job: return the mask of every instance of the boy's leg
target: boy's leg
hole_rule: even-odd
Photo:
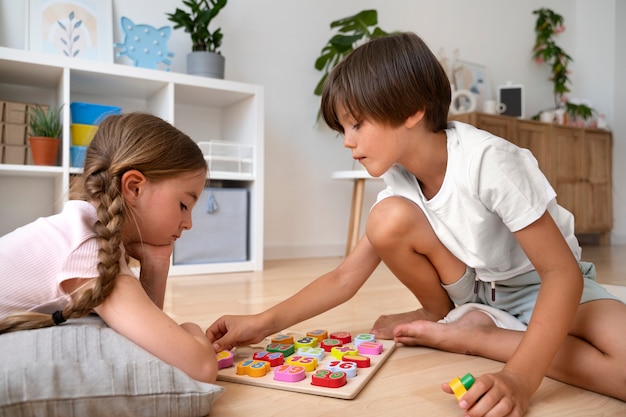
[[[626,401],[626,333],[623,328],[626,321],[626,305],[614,300],[596,300],[580,305],[571,330],[548,370],[547,376],[566,383],[614,397]],[[402,344],[425,346],[451,352],[474,355],[505,362],[512,356],[525,333],[497,328],[489,317],[478,311],[474,311],[467,314],[457,322],[448,324],[437,323],[421,320],[397,326],[395,330],[396,340]]]
[[[436,321],[444,317],[454,306],[440,283],[454,283],[464,274],[466,266],[450,253],[438,239],[420,208],[408,200],[400,197],[389,197],[380,202],[373,208],[368,217],[366,229],[367,238],[376,250],[379,256],[395,276],[416,296],[423,308],[418,310],[397,314],[381,316],[374,325],[372,331],[379,339],[391,339],[395,325],[419,319]]]

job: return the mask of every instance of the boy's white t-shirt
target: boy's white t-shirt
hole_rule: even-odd
[[[539,168],[536,160],[529,150],[520,148],[503,139],[464,123],[451,121],[446,129],[448,158],[445,177],[441,188],[433,198],[428,201],[423,195],[417,179],[401,165],[394,165],[382,176],[387,187],[379,193],[376,203],[390,196],[401,196],[412,201],[422,209],[441,242],[460,260],[476,270],[477,277],[484,281],[496,281],[510,278],[535,269],[512,233],[520,230],[533,223],[547,210],[559,227],[576,258],[580,258],[581,249],[574,234],[574,219],[572,214],[557,204],[555,192]]]
[[[0,318],[12,312],[28,310],[52,312],[65,306],[69,299],[60,286],[63,281],[73,278],[94,278],[98,276],[98,247],[94,227],[97,218],[94,206],[86,201],[71,200],[66,203],[61,213],[39,219],[0,237]],[[131,273],[123,258],[121,268],[127,273]]]

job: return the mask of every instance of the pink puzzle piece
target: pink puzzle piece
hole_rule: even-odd
[[[274,380],[288,382],[297,382],[302,380],[306,378],[306,373],[304,367],[300,366],[285,365],[281,365],[276,367],[274,371]]]
[[[221,369],[229,367],[233,365],[234,358],[234,354],[227,350],[226,350],[219,352],[217,355],[217,362],[218,370]]]

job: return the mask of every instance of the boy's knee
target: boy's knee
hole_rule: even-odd
[[[366,231],[369,241],[376,247],[387,246],[398,241],[399,238],[408,236],[412,230],[422,229],[423,233],[427,229],[433,232],[428,222],[420,208],[410,201],[401,197],[388,197],[374,206],[368,216],[366,227]]]

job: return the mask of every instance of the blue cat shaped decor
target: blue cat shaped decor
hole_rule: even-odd
[[[170,71],[169,66],[171,62],[169,58],[175,55],[171,52],[167,52],[167,44],[171,35],[172,29],[168,25],[158,29],[151,26],[143,24],[136,24],[127,17],[121,17],[121,28],[125,36],[124,41],[115,45],[116,48],[123,48],[116,56],[126,55],[133,60],[135,66],[144,68],[157,69],[160,62],[167,66],[166,71]]]

